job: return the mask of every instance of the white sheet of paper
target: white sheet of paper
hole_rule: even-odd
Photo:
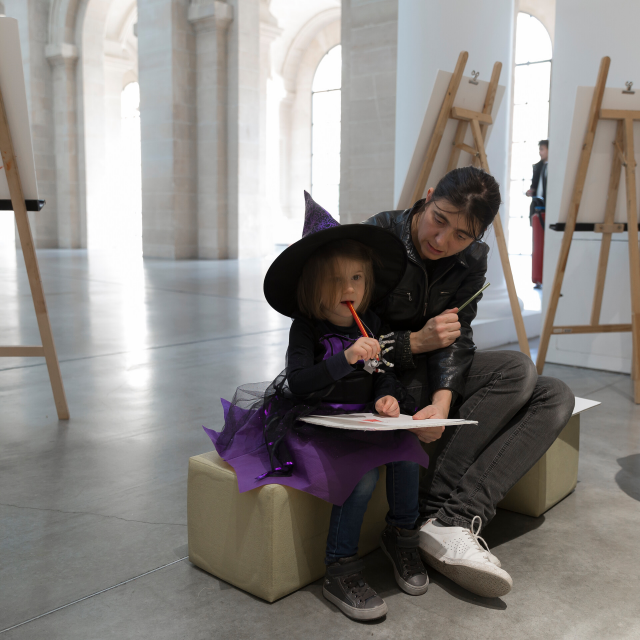
[[[575,404],[572,416],[601,404],[599,401],[596,401],[578,397],[575,397]]]
[[[397,418],[382,417],[372,413],[356,413],[332,416],[310,415],[300,420],[322,426],[345,429],[358,430],[386,431],[424,427],[449,426],[463,424],[471,424],[478,425],[477,421],[458,419],[443,419],[413,420],[411,416],[402,414]],[[601,404],[597,401],[576,397],[573,416]]]
[[[300,420],[313,424],[329,427],[356,430],[362,430],[385,431],[424,427],[449,426],[463,424],[477,424],[477,422],[458,419],[439,419],[413,420],[411,416],[403,414],[396,418],[383,417],[372,413],[357,413],[331,416],[310,415]]]

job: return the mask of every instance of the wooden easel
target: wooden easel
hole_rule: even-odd
[[[484,144],[488,127],[493,123],[491,114],[495,99],[502,65],[499,61],[495,63],[489,84],[482,112],[477,112],[453,106],[468,58],[468,52],[464,51],[460,54],[436,123],[435,128],[427,149],[420,173],[413,192],[411,202],[415,202],[423,196],[447,123],[450,118],[458,121],[457,128],[447,168],[447,172],[457,168],[461,150],[471,154],[473,166],[478,166],[488,173],[490,172]],[[508,251],[499,213],[495,218],[493,224],[507,288],[520,350],[530,357],[529,345],[509,261]],[[465,144],[464,139],[470,125],[475,148]]]
[[[537,363],[538,374],[542,374],[551,334],[575,334],[632,332],[632,377],[635,403],[640,405],[640,254],[638,246],[638,225],[633,128],[634,121],[640,120],[640,111],[601,109],[610,63],[610,57],[602,57],[589,114],[587,130],[582,149],[566,222],[548,307],[541,335]],[[610,176],[604,220],[603,224],[581,225],[580,229],[602,234],[602,239],[590,323],[586,325],[554,326],[555,318],[568,259],[592,151],[598,120],[617,120],[617,130],[614,145],[615,150]],[[632,320],[630,324],[600,324],[601,309],[612,234],[623,232],[628,229],[629,262],[631,294]],[[621,172],[623,168],[625,172],[627,215],[627,223],[615,223],[614,219]]]
[[[0,152],[6,176],[24,258],[42,344],[42,346],[0,346],[0,357],[45,357],[59,420],[69,420],[69,412],[50,323],[36,254],[22,187],[2,95],[0,89]]]

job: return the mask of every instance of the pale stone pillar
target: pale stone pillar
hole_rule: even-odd
[[[260,179],[259,184],[261,235],[260,253],[267,254],[273,250],[273,224],[278,214],[273,211],[268,198],[267,187],[268,174],[267,159],[268,142],[267,137],[268,117],[268,81],[272,78],[271,67],[271,46],[275,39],[281,35],[283,31],[278,25],[277,19],[270,12],[271,0],[261,0],[260,11],[260,120],[259,124],[260,138],[260,166],[259,173]]]
[[[46,56],[53,69],[53,91],[55,142],[56,192],[57,202],[58,248],[80,248],[86,245],[86,227],[81,219],[78,173],[78,156],[77,133],[78,125],[76,105],[77,97],[75,73],[78,59],[77,48],[73,45],[65,43],[59,45],[47,45]]]
[[[228,208],[229,258],[263,256],[261,236],[264,222],[261,216],[260,197],[260,0],[229,0],[234,9],[234,18],[228,31],[228,110]]]
[[[340,205],[340,218],[342,223],[357,223],[380,211],[393,209],[396,118],[396,85],[398,0],[374,0],[364,3],[353,0],[342,0],[342,107]]]
[[[197,107],[198,212],[198,258],[223,259],[229,257],[227,181],[227,29],[233,18],[233,7],[218,0],[192,0],[188,16],[196,31]]]
[[[58,233],[57,218],[55,136],[53,94],[53,69],[47,61],[45,53],[48,39],[50,0],[3,0],[5,14],[18,20],[25,78],[35,164],[40,199],[46,199],[46,207],[40,212],[31,212],[29,215],[36,248],[58,248]],[[16,233],[16,246],[20,246]]]
[[[188,0],[138,0],[138,47],[141,106],[143,254],[148,257],[178,259],[193,258],[198,256],[198,204],[197,183],[195,34],[188,20]]]

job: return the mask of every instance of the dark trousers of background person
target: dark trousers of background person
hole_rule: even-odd
[[[465,385],[465,390],[449,417],[479,421],[477,425],[464,425],[447,428],[436,446],[427,445],[430,456],[430,468],[420,481],[420,519],[436,518],[444,524],[469,528],[474,515],[481,517],[483,528],[494,517],[497,505],[516,482],[537,462],[556,439],[571,417],[574,405],[574,395],[565,383],[554,378],[538,376],[534,363],[521,352],[505,351],[476,351]],[[416,356],[417,369],[403,372],[402,381],[421,408],[429,403],[430,394],[426,382],[426,367],[423,357]]]
[[[537,209],[531,217],[532,235],[532,282],[538,286],[542,284],[543,268],[544,240],[545,211]]]

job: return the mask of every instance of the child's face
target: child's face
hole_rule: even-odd
[[[348,259],[339,259],[335,263],[335,276],[338,280],[336,288],[337,294],[334,300],[328,303],[323,300],[323,306],[328,321],[339,326],[351,326],[354,321],[346,302],[350,302],[357,311],[365,294],[365,273],[364,266],[361,262]]]

